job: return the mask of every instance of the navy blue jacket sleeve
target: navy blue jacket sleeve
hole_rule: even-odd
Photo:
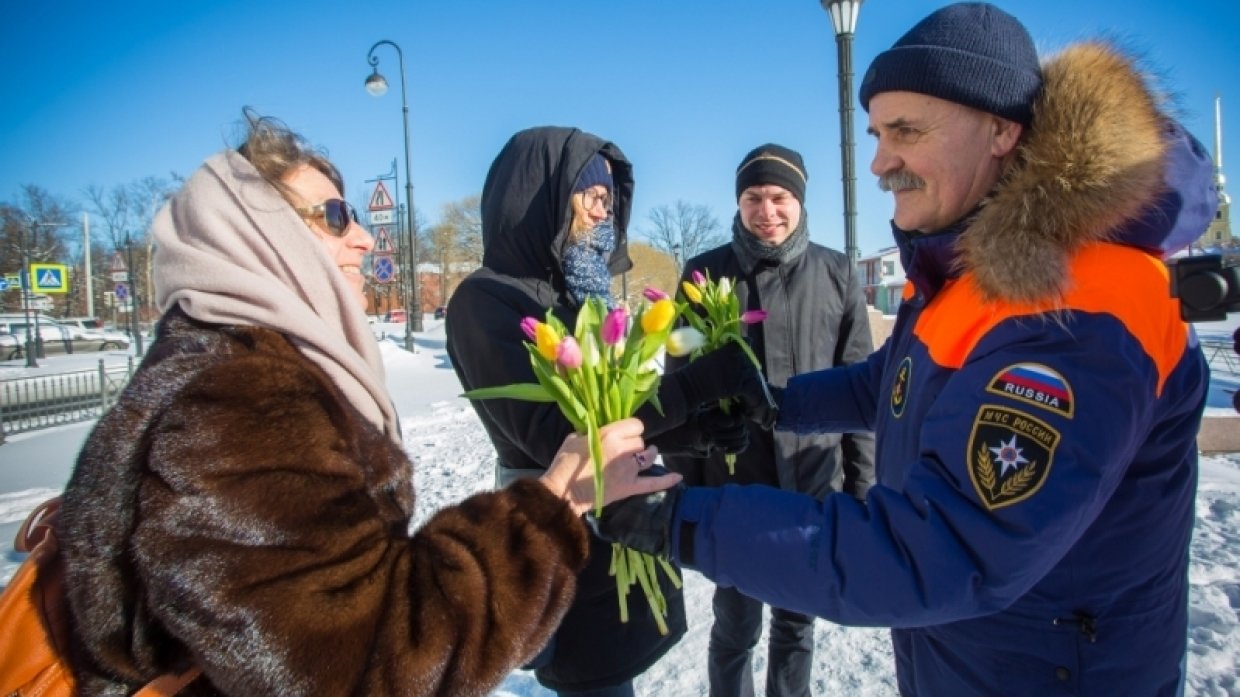
[[[808,496],[759,486],[686,490],[672,526],[674,559],[692,549],[692,563],[685,563],[720,584],[734,587],[769,604],[852,625],[925,626],[985,615],[1007,608],[1045,575],[1090,526],[1110,498],[1149,431],[1159,406],[1157,369],[1138,344],[1112,317],[1079,317],[1080,321],[1053,326],[1013,321],[999,326],[986,337],[930,404],[917,446],[918,460],[908,464],[899,487],[874,485],[864,504],[837,493],[820,502]],[[1042,451],[1025,450],[1029,460],[1045,457],[1046,478],[1026,499],[999,508],[985,505],[967,463],[979,444],[973,434],[986,409],[1035,415],[1048,445]],[[789,389],[792,402],[782,418],[788,425],[833,429],[869,423],[874,403],[857,399],[879,372],[874,365],[860,365],[799,377]],[[1066,378],[1074,390],[1075,416],[1057,415],[984,389],[1004,367],[1034,358]],[[1189,423],[1197,406],[1180,406],[1171,423]],[[831,396],[846,390],[853,392],[851,400]],[[1112,352],[1096,351],[1102,345],[1116,347]]]

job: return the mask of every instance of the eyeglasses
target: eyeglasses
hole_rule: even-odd
[[[341,199],[329,199],[321,203],[307,207],[298,207],[293,209],[304,218],[322,218],[330,232],[337,237],[344,237],[347,233],[350,223],[360,223],[356,209],[349,203]]]
[[[604,209],[610,213],[612,205],[612,195],[608,192],[598,193],[594,188],[583,190],[582,204],[585,211],[589,211],[593,210],[595,206],[601,203]]]

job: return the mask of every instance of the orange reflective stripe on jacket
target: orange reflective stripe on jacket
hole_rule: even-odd
[[[1157,395],[1161,394],[1164,382],[1185,351],[1188,327],[1179,317],[1179,304],[1169,293],[1169,272],[1161,260],[1137,249],[1108,243],[1095,243],[1082,248],[1070,263],[1070,287],[1060,303],[1019,303],[1000,300],[984,302],[970,273],[948,282],[919,317],[914,332],[937,365],[954,369],[960,368],[979,341],[998,324],[1010,318],[1043,314],[1032,321],[1056,322],[1056,313],[1082,312],[1108,314],[1115,317],[1138,342],[1158,369]]]

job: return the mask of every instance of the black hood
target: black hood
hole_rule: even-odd
[[[611,164],[614,187],[613,220],[617,235],[616,246],[608,265],[613,276],[622,273],[633,267],[627,252],[627,228],[630,218],[633,188],[632,166],[617,146],[598,137],[575,128],[539,127],[518,132],[507,143],[491,165],[484,184],[481,203],[484,266],[496,272],[520,278],[550,279],[556,287],[563,287],[562,252],[567,240],[571,218],[570,198],[573,184],[589,159],[596,153],[602,154]]]

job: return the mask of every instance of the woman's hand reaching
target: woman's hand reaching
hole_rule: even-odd
[[[640,419],[628,418],[601,427],[600,432],[604,463],[604,505],[630,496],[647,494],[669,488],[682,481],[681,475],[674,473],[651,477],[638,475],[653,464],[658,452],[654,446],[647,447],[642,437],[643,425]],[[540,481],[559,497],[566,500],[577,514],[583,514],[594,507],[593,469],[590,457],[588,438],[574,434],[568,436]]]

